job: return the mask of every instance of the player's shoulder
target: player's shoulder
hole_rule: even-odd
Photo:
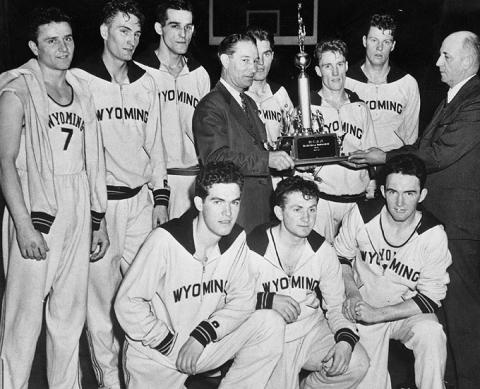
[[[360,83],[366,84],[368,83],[368,79],[361,67],[363,63],[365,62],[361,61],[356,63],[348,69],[347,74],[347,83],[350,81],[354,81]]]
[[[419,224],[417,228],[417,233],[420,235],[428,233],[436,233],[445,234],[444,227],[443,223],[435,216],[430,212],[423,207],[420,207],[421,213],[421,218]]]
[[[376,198],[357,202],[356,206],[357,206],[358,211],[364,224],[368,224],[372,219],[379,215],[385,203],[383,197],[378,197]]]

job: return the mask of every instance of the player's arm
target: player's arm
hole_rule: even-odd
[[[255,304],[255,289],[253,284],[253,280],[250,274],[246,257],[247,253],[247,247],[244,238],[239,237],[234,244],[238,246],[238,250],[235,254],[235,249],[229,249],[236,258],[230,270],[227,280],[225,305],[200,322],[198,326],[191,332],[190,336],[180,350],[177,358],[176,365],[178,370],[188,374],[195,374],[197,361],[204,349],[209,343],[220,340],[240,326],[251,314],[254,310]]]
[[[408,145],[414,144],[418,137],[419,116],[420,108],[420,96],[417,81],[412,77],[410,80],[407,91],[408,95],[407,100],[408,98],[407,104],[403,113],[403,121],[396,135],[402,140],[403,144]]]
[[[141,341],[144,346],[150,347],[166,355],[170,352],[174,344],[175,336],[167,310],[157,296],[158,286],[165,274],[167,256],[170,255],[166,243],[170,237],[160,228],[155,230],[149,235],[140,249],[134,261],[121,284],[114,305],[116,316],[125,333],[133,340]],[[155,298],[155,312],[152,308],[152,302]]]
[[[24,258],[40,260],[46,259],[46,254],[48,250],[47,244],[41,232],[35,229],[31,220],[31,217],[25,203],[21,186],[15,163],[19,152],[23,119],[24,115],[23,105],[20,100],[14,93],[4,92],[0,97],[0,180],[3,194],[9,211],[15,225],[17,237],[17,242],[21,253]]]
[[[153,188],[154,207],[152,215],[152,228],[155,228],[168,220],[168,207],[170,192],[168,185],[166,165],[167,161],[167,156],[162,136],[162,132],[160,116],[160,102],[156,88],[153,85],[154,89],[152,93],[152,102],[146,126],[145,148],[150,158],[152,166],[152,178],[150,183]]]

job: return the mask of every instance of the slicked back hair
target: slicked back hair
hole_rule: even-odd
[[[468,32],[467,35],[464,40],[463,44],[463,48],[468,51],[472,53],[474,59],[475,73],[478,71],[480,64],[480,41],[478,35],[477,35],[472,32]]]
[[[390,158],[386,163],[381,171],[380,178],[381,185],[386,185],[386,179],[390,174],[399,173],[404,175],[408,175],[415,176],[419,179],[420,183],[420,188],[423,189],[425,185],[427,174],[426,168],[424,162],[420,158],[413,154],[403,154]]]
[[[247,29],[246,34],[250,36],[255,40],[264,41],[269,41],[271,50],[273,51],[274,47],[274,38],[273,34],[266,30],[256,26],[249,26]]]
[[[320,61],[321,57],[324,52],[332,52],[340,54],[347,60],[348,49],[346,44],[343,40],[334,38],[335,39],[327,39],[323,40],[316,45],[315,50],[315,56],[318,62]]]
[[[141,27],[145,21],[145,17],[141,10],[139,5],[136,1],[132,0],[111,0],[105,4],[104,9],[103,7],[102,24],[109,25],[115,16],[119,13],[126,15],[132,15],[136,16],[139,20]]]
[[[219,58],[223,54],[231,55],[235,53],[237,43],[243,41],[252,42],[256,47],[256,42],[254,38],[246,34],[231,34],[222,40],[218,47],[217,53]]]
[[[156,21],[164,27],[167,20],[168,15],[167,14],[168,9],[177,10],[183,10],[191,12],[193,16],[193,7],[190,1],[186,0],[164,0],[157,6],[156,13]]]
[[[284,207],[287,197],[291,193],[298,192],[302,194],[305,199],[314,198],[318,201],[320,197],[320,193],[318,188],[315,182],[308,180],[306,180],[299,176],[293,176],[284,179],[278,183],[273,195],[273,205],[276,206]]]
[[[371,16],[365,35],[366,37],[371,27],[375,27],[383,31],[385,30],[389,30],[393,38],[395,38],[396,28],[397,30],[397,24],[395,20],[392,15],[388,14],[375,14]]]
[[[34,42],[38,43],[38,31],[40,26],[45,25],[51,23],[59,23],[64,22],[68,23],[71,28],[71,18],[61,10],[56,7],[40,7],[33,10],[29,17],[28,34],[28,39]]]
[[[195,196],[199,197],[203,200],[208,196],[210,188],[215,184],[228,184],[232,183],[238,185],[241,192],[243,190],[244,182],[244,177],[240,170],[240,168],[231,161],[222,161],[220,162],[211,162],[206,165],[201,167],[200,171],[196,178],[195,185]]]

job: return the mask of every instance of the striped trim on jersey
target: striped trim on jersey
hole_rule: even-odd
[[[35,229],[43,233],[48,234],[53,223],[55,219],[55,216],[53,216],[44,212],[31,212],[31,219]]]

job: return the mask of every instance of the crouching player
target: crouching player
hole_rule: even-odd
[[[414,352],[415,360],[415,382],[419,389],[444,388],[443,381],[446,358],[446,337],[435,315],[446,293],[449,277],[446,269],[451,263],[451,256],[448,250],[447,237],[442,225],[430,213],[417,208],[428,192],[425,188],[426,172],[424,163],[415,156],[406,154],[391,158],[385,166],[383,183],[381,190],[385,200],[374,200],[357,204],[347,215],[335,241],[335,248],[342,262],[347,298],[344,304],[344,312],[347,318],[357,322],[362,344],[365,348],[371,361],[371,368],[358,387],[367,389],[376,388],[391,388],[387,367],[388,361],[389,339],[398,339]]]
[[[250,233],[247,240],[250,249],[249,262],[251,272],[256,279],[257,307],[260,311],[271,310],[278,312],[287,323],[285,333],[283,354],[266,387],[292,389],[299,387],[299,373],[302,368],[312,371],[301,383],[301,388],[316,388],[326,385],[330,388],[354,388],[363,377],[368,369],[368,358],[362,347],[357,344],[359,337],[354,323],[348,321],[342,314],[342,304],[345,298],[341,267],[333,248],[327,241],[313,230],[316,218],[319,192],[315,183],[296,176],[280,181],[274,193],[274,212],[280,222],[275,225],[259,226]],[[321,295],[325,316],[316,294]]]
[[[183,388],[187,376],[216,368],[233,357],[234,363],[221,383],[220,388],[264,388],[281,355],[285,324],[280,316],[273,312],[255,312],[255,296],[253,284],[248,272],[246,234],[236,223],[244,179],[239,170],[231,161],[207,164],[196,178],[194,203],[197,213],[189,211],[178,219],[174,219],[153,231],[142,246],[119,290],[115,305],[118,320],[127,334],[125,365],[126,382],[129,388]]]

